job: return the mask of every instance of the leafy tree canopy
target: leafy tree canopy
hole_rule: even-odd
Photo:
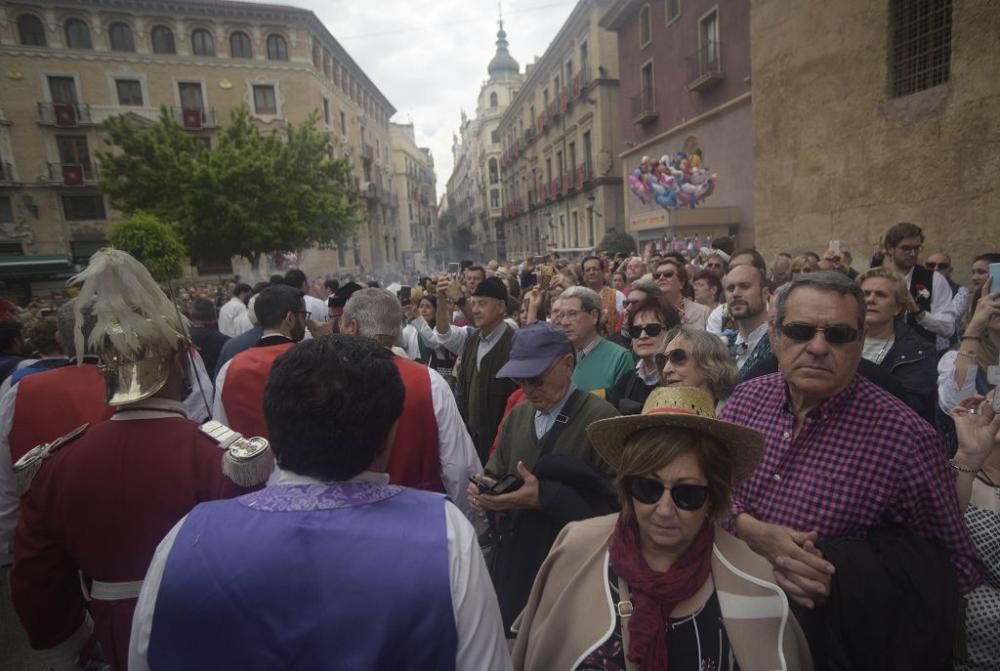
[[[612,253],[635,253],[637,248],[635,239],[629,234],[623,231],[616,230],[608,231],[598,246],[598,251],[606,251]]]
[[[315,115],[300,124],[287,124],[283,132],[262,133],[256,128],[245,105],[234,111],[229,125],[217,134],[212,148],[183,129],[165,107],[157,124],[142,126],[126,116],[111,117],[106,123],[113,151],[98,153],[102,164],[100,188],[109,195],[114,206],[127,213],[146,211],[175,226],[194,257],[215,259],[236,255],[245,257],[257,266],[260,256],[273,250],[298,249],[310,244],[344,240],[365,220],[362,206],[350,198],[351,168],[349,158],[330,159],[329,137],[317,129]]]
[[[187,251],[176,230],[172,227],[163,223],[154,215],[137,210],[127,219],[115,225],[110,236],[110,242],[113,247],[126,251],[146,266],[155,280],[164,283],[181,275],[188,255]]]

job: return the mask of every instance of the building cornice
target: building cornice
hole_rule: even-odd
[[[618,0],[606,11],[599,21],[600,27],[612,31],[618,31],[623,25],[623,24],[634,16],[644,2],[644,0]]]

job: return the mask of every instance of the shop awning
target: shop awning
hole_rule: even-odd
[[[4,256],[0,255],[0,280],[35,279],[53,277],[68,277],[75,273],[76,269],[68,257],[61,255],[44,255]]]

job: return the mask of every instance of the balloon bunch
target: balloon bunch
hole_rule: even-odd
[[[693,207],[712,194],[718,175],[701,167],[701,154],[695,153],[689,156],[682,151],[673,156],[665,155],[655,162],[647,156],[643,157],[640,166],[636,168],[628,178],[631,189],[643,204],[654,202],[666,209],[675,209],[679,207]]]

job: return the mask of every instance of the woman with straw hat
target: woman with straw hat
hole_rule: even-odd
[[[623,512],[570,524],[563,529],[538,574],[526,607],[514,628],[518,633],[512,652],[515,669],[631,670],[654,671],[720,670],[812,669],[807,645],[769,563],[714,522],[727,512],[731,487],[750,476],[764,452],[764,439],[755,431],[715,419],[712,400],[698,388],[672,387],[653,390],[640,415],[599,420],[587,430],[594,447],[618,474],[615,482]]]

